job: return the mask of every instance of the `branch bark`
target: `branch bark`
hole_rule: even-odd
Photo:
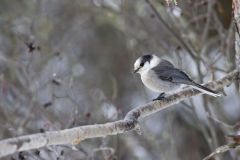
[[[86,139],[100,137],[104,137],[110,135],[114,135],[126,132],[131,130],[138,129],[138,119],[146,117],[154,113],[178,103],[183,100],[191,97],[197,95],[202,94],[198,91],[193,89],[186,89],[182,91],[169,96],[164,99],[160,101],[155,101],[136,108],[128,112],[124,119],[118,121],[101,124],[89,125],[72,128],[58,131],[54,131],[29,135],[6,139],[0,141],[0,158],[16,152],[23,151],[45,147],[53,145],[58,145],[71,144],[75,145]],[[230,85],[234,81],[238,78],[238,71],[234,70],[221,79],[217,81],[212,81],[204,85],[214,90],[219,90],[226,86]]]

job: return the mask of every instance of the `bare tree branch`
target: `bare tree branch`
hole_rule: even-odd
[[[17,137],[15,138],[11,138],[0,141],[0,157],[1,157],[21,151],[25,151],[33,149],[37,149],[43,147],[54,145],[73,144],[77,144],[86,139],[100,137],[104,137],[110,135],[114,135],[126,132],[132,130],[137,129],[138,120],[166,108],[178,103],[183,100],[202,93],[199,92],[199,91],[191,89],[186,89],[175,94],[171,95],[160,101],[155,101],[136,108],[128,112],[124,119],[118,121],[101,124],[90,125],[82,126],[64,130],[47,132]],[[237,79],[238,72],[239,71],[235,70],[230,73],[218,81],[214,81],[210,82],[204,85],[212,89],[217,90],[221,89],[225,86],[227,86]]]

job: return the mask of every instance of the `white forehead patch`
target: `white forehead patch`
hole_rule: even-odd
[[[135,70],[139,68],[140,66],[141,61],[141,57],[140,57],[135,61],[134,65],[134,68]]]

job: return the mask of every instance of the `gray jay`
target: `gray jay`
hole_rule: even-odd
[[[165,94],[166,93],[170,93],[175,91],[180,88],[182,84],[190,86],[206,94],[216,97],[221,95],[216,92],[201,85],[193,81],[186,73],[175,67],[168,61],[160,58],[155,55],[145,55],[140,57],[135,61],[134,66],[134,73],[139,73],[141,77],[141,79],[144,85],[148,88],[156,92],[160,93],[160,95],[155,99],[153,100],[160,100],[164,98]]]

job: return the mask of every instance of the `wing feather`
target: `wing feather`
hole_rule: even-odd
[[[192,82],[191,78],[185,73],[182,71],[174,67],[170,62],[166,60],[162,60],[157,66],[153,68],[153,70],[158,76],[161,80],[167,81],[175,83],[187,84],[191,84],[189,83]]]

